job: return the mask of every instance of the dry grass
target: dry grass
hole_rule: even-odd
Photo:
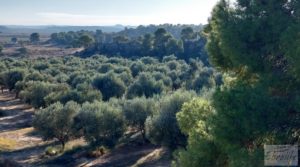
[[[9,151],[14,150],[17,144],[17,141],[16,141],[12,139],[4,138],[0,137],[0,152],[3,151]]]
[[[33,146],[43,143],[41,139],[38,137],[32,136],[28,136],[28,134],[32,133],[34,129],[32,128],[24,128],[22,129],[14,130],[0,133],[0,138],[5,139],[7,140],[2,140],[3,142],[2,144],[0,141],[0,147],[3,145],[9,145],[13,146],[14,147],[9,147],[15,150]],[[13,144],[13,141],[16,143],[13,145],[10,144]],[[8,142],[8,144],[5,144],[5,142]]]
[[[64,150],[65,152],[68,151],[72,150],[78,147],[86,146],[87,144],[84,139],[75,139],[77,140],[73,140],[66,143],[65,150]]]
[[[154,151],[147,155],[141,158],[133,165],[130,167],[137,167],[144,166],[145,164],[153,162],[158,161],[166,154],[167,150],[163,148],[158,148],[160,149],[155,149]]]

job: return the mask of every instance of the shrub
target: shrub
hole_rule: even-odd
[[[93,146],[97,146],[114,147],[115,145],[123,134],[125,129],[124,126],[124,119],[120,110],[120,109],[110,105],[108,103],[95,102],[91,103],[84,103],[79,113],[75,119],[77,123],[77,131],[82,132],[86,140]]]
[[[48,107],[42,110],[37,111],[34,118],[33,123],[34,128],[42,135],[45,140],[56,139],[61,143],[63,149],[64,149],[65,143],[73,137],[74,137],[73,125],[74,123],[74,118],[80,109],[80,107],[77,103],[70,101],[66,105],[62,105],[60,102],[51,105]]]
[[[188,144],[186,148],[178,150],[176,157],[176,161],[172,161],[174,166],[186,167],[209,166],[215,167],[220,166],[217,164],[223,164],[222,156],[215,156],[220,155],[220,151],[218,146],[214,143],[213,138],[210,131],[211,128],[209,122],[210,117],[214,114],[214,110],[210,102],[206,100],[202,99],[195,99],[191,101],[184,104],[181,110],[177,115],[178,124],[181,130],[184,134],[188,136]]]
[[[28,49],[24,47],[22,47],[16,50],[19,52],[19,56],[26,56],[28,53]]]
[[[51,156],[55,156],[61,151],[56,148],[51,146],[47,147],[45,150],[45,154]]]
[[[30,36],[30,42],[35,43],[39,42],[40,41],[40,37],[39,33],[32,33]]]
[[[114,74],[110,73],[109,74],[103,75],[97,77],[93,80],[92,85],[99,90],[100,90],[103,96],[103,100],[107,101],[108,100],[112,97],[120,97],[125,93],[126,87],[123,81],[115,76]]]

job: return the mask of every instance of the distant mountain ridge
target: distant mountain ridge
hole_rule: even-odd
[[[13,25],[0,25],[0,32],[5,33],[14,34],[27,33],[31,33],[35,32],[43,34],[49,34],[61,32],[74,31],[81,31],[79,30],[92,31],[101,30],[104,32],[110,33],[113,32],[119,32],[125,29],[125,27],[130,28],[136,28],[133,26],[125,26],[121,25],[109,26],[57,26],[53,25],[45,26],[33,26]]]
[[[170,24],[152,25],[142,26],[144,25],[136,26],[127,26],[116,24],[118,25],[110,26],[63,26],[51,25],[35,26],[13,25],[0,25],[0,32],[8,34],[30,34],[35,32],[46,35],[50,35],[54,33],[74,31],[74,32],[81,31],[81,30],[95,32],[96,30],[100,30],[104,33],[117,33],[117,35],[123,35],[127,36],[131,38],[138,38],[138,37],[147,33],[153,33],[159,28],[164,28],[169,32],[176,38],[178,39],[180,38],[180,34],[182,29],[187,27],[191,27],[197,32],[201,31],[203,29],[203,25],[174,25]]]

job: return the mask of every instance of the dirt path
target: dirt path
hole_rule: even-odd
[[[32,118],[34,110],[29,106],[24,104],[19,100],[14,98],[14,94],[6,92],[0,94],[0,110],[4,111],[4,116],[0,117],[0,157],[5,158],[16,161],[25,166],[32,166],[33,163],[39,161],[39,157],[44,150],[47,145],[39,136],[32,134],[33,130],[31,126],[32,122]]]

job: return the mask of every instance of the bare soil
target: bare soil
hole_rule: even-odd
[[[66,48],[60,47],[53,45],[49,44],[46,44],[42,45],[26,45],[24,46],[27,50],[29,57],[35,58],[40,57],[51,57],[56,56],[56,57],[72,55],[75,53],[83,50],[83,48]],[[11,56],[16,55],[20,52],[17,50],[21,48],[21,46],[15,45],[16,46],[12,45],[14,46],[6,47],[2,50],[4,51],[2,51],[4,55]]]
[[[33,130],[31,126],[34,110],[30,106],[23,104],[19,99],[14,99],[15,95],[10,93],[6,91],[6,92],[0,94],[0,109],[4,112],[5,116],[0,118],[0,157],[19,162],[20,163],[25,166],[30,166],[34,163],[40,161],[39,156],[43,153],[45,148],[50,144],[43,141],[39,136],[32,134]]]

